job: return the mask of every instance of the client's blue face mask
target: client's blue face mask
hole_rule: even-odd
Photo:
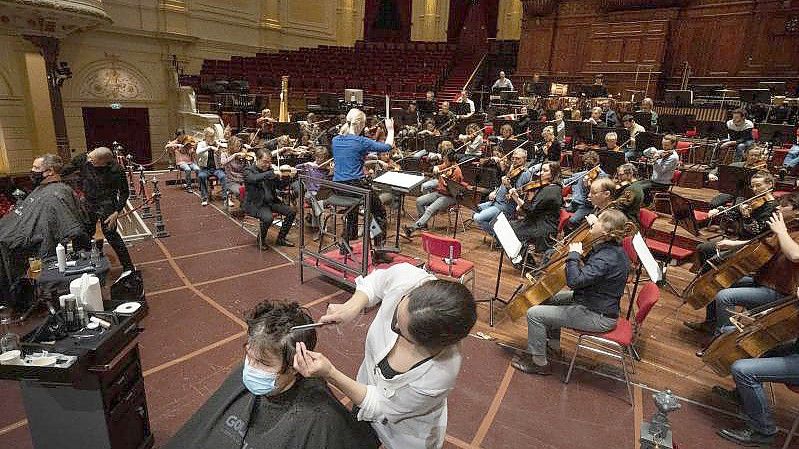
[[[248,358],[245,358],[243,373],[243,383],[248,390],[253,394],[257,396],[267,395],[273,392],[276,388],[278,374],[265,372],[252,367]]]

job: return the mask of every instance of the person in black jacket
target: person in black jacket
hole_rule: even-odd
[[[94,234],[96,225],[99,218],[103,235],[115,252],[124,271],[134,270],[132,259],[122,238],[117,229],[117,219],[125,208],[129,195],[128,181],[124,170],[115,160],[113,152],[108,147],[99,147],[89,152],[75,156],[71,161],[62,171],[62,176],[66,177],[72,173],[77,173],[80,178],[80,185],[85,197],[85,203],[87,210],[86,232],[90,239]],[[79,244],[84,249],[89,249],[89,239]]]
[[[558,351],[560,328],[565,327],[591,332],[607,332],[615,328],[620,311],[620,300],[627,280],[630,262],[620,244],[625,235],[627,218],[621,211],[610,209],[603,212],[590,228],[591,237],[597,239],[589,253],[583,258],[582,242],[571,243],[565,267],[567,286],[573,290],[560,292],[544,304],[531,307],[527,312],[528,332],[528,354],[515,357],[512,362],[513,367],[529,374],[551,375],[551,366],[547,359],[548,332],[555,337],[548,344],[553,350]]]
[[[546,185],[540,188],[532,194],[519,191],[515,188],[509,189],[508,194],[516,204],[516,211],[524,217],[511,223],[512,228],[521,242],[535,245],[537,251],[542,252],[549,248],[557,233],[559,220],[560,210],[563,204],[562,189],[560,182],[560,164],[556,162],[543,163],[540,173],[540,180]],[[529,199],[525,199],[526,195]]]
[[[271,154],[267,149],[259,148],[256,152],[256,163],[245,169],[246,194],[243,208],[246,213],[260,220],[260,238],[263,246],[265,246],[267,232],[273,220],[273,211],[283,215],[284,219],[276,240],[276,245],[294,247],[293,243],[288,241],[286,237],[294,221],[296,214],[295,210],[280,201],[276,190],[289,184],[290,179],[285,179],[281,172],[273,170]]]

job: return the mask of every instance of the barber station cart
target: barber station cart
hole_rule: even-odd
[[[90,331],[85,329],[71,333],[54,343],[41,342],[41,337],[35,337],[36,331],[24,337],[20,348],[25,355],[46,351],[49,355],[62,354],[53,366],[36,366],[32,364],[0,365],[0,378],[19,381],[34,449],[147,449],[153,446],[154,440],[150,428],[137,337],[140,332],[137,315],[125,315],[108,312],[89,313],[112,324],[109,328]],[[56,319],[50,314],[48,321]]]

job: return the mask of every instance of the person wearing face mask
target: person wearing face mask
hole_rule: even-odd
[[[559,292],[543,304],[530,307],[527,312],[528,332],[528,353],[514,357],[512,364],[514,368],[529,374],[548,375],[552,373],[551,366],[547,358],[547,347],[558,353],[560,346],[560,328],[565,327],[590,332],[607,332],[615,328],[620,311],[620,300],[626,284],[630,262],[621,246],[628,220],[621,211],[610,209],[601,213],[596,221],[591,222],[590,237],[598,239],[585,257],[581,242],[570,244],[566,265],[566,283],[571,290]],[[548,334],[554,337],[548,340]]]
[[[243,363],[234,368],[222,385],[188,421],[166,445],[164,449],[263,449],[270,448],[315,449],[319,448],[342,449],[374,449],[379,445],[367,424],[357,422],[351,414],[335,397],[324,382],[319,379],[302,377],[292,366],[296,344],[302,343],[308,348],[314,348],[317,342],[316,329],[291,331],[291,327],[314,323],[307,311],[295,302],[264,301],[247,315],[248,332]]]
[[[106,147],[99,147],[89,152],[74,157],[70,163],[62,169],[62,173],[65,177],[73,173],[77,173],[81,183],[81,188],[84,193],[87,213],[86,230],[88,236],[94,235],[97,222],[99,219],[103,235],[113,249],[124,271],[134,270],[134,266],[127,248],[121,236],[117,230],[117,219],[125,208],[129,195],[128,181],[123,168],[117,163],[111,150]],[[80,242],[79,248],[89,250],[90,240]]]
[[[454,387],[461,365],[459,342],[468,335],[476,320],[476,307],[472,293],[461,283],[437,279],[424,270],[403,262],[386,269],[378,269],[356,280],[356,291],[345,304],[331,304],[326,315],[320,318],[320,322],[347,323],[359,316],[364,308],[380,305],[367,333],[364,358],[355,380],[337,369],[322,353],[314,352],[303,343],[298,343],[293,365],[304,377],[319,376],[351,398],[358,420],[369,422],[386,449],[433,449],[443,447],[447,422],[447,396]]]
[[[20,280],[27,271],[27,257],[49,258],[55,256],[56,244],[72,240],[87,239],[84,227],[84,218],[76,196],[70,186],[61,181],[60,173],[63,163],[59,156],[52,154],[45,154],[34,160],[30,175],[34,190],[22,201],[18,202],[12,210],[0,219],[0,309],[4,306],[18,307]]]

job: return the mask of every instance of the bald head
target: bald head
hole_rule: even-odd
[[[104,167],[110,164],[114,157],[113,152],[109,148],[105,147],[98,147],[88,153],[87,157],[91,164],[96,167]]]

